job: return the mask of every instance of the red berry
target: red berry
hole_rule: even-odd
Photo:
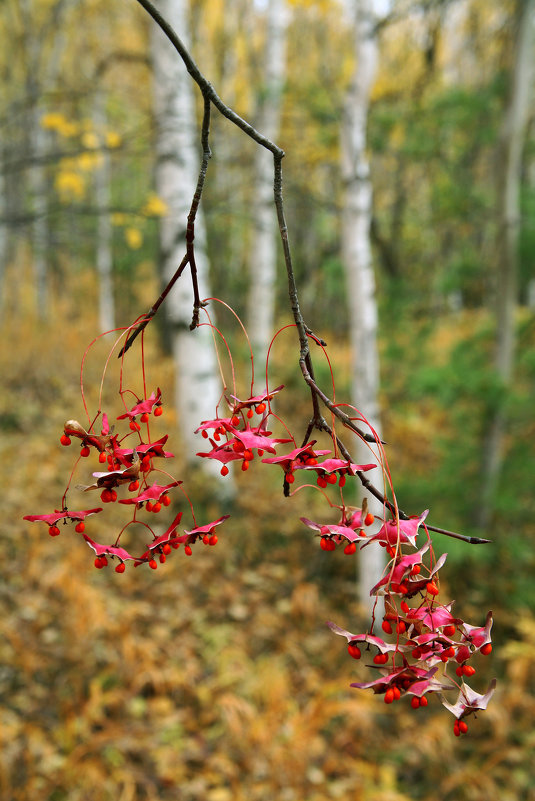
[[[102,464],[106,462],[107,458],[107,456],[105,452],[100,452],[99,455],[99,462]]]
[[[343,552],[347,555],[351,555],[355,553],[357,549],[356,543],[354,542],[349,542],[345,547]]]
[[[468,726],[464,720],[459,720],[458,725],[459,730],[462,734],[466,734],[468,730]]]
[[[63,446],[67,446],[71,444],[71,440],[69,436],[65,434],[64,434],[60,437],[60,441]]]
[[[169,555],[171,552],[171,545],[167,542],[163,545],[162,549],[163,553],[167,555]]]
[[[237,439],[236,438],[233,442],[232,447],[234,452],[237,453],[244,451],[245,447],[241,441]]]
[[[387,704],[391,704],[395,699],[394,692],[393,688],[390,688],[386,690],[384,698],[384,702]]]
[[[131,421],[129,425],[129,426],[132,431],[136,432],[140,430],[140,426],[136,421],[132,420]]]
[[[407,602],[403,600],[400,605],[402,610],[405,614],[408,614],[410,608],[407,603]]]
[[[60,534],[60,530],[58,526],[56,525],[51,525],[49,528],[49,532],[50,536],[57,536]]]
[[[481,647],[480,652],[484,655],[489,655],[492,651],[492,645],[490,642],[485,644]]]
[[[191,556],[192,554],[192,549],[190,545],[186,545],[184,550],[185,550],[186,555]]]
[[[100,569],[102,569],[104,565],[103,566],[101,558],[97,556],[94,561],[94,564],[95,568]]]
[[[368,512],[365,517],[364,521],[364,525],[369,526],[373,524],[374,520],[374,515],[369,512]]]
[[[396,686],[393,688],[394,700],[399,700],[401,696],[401,692],[399,687]]]
[[[106,556],[105,555],[101,555],[100,558],[102,568],[103,567],[108,565],[108,561]]]
[[[427,697],[423,696],[420,699],[420,706],[426,706],[428,705],[428,701]]]
[[[143,472],[146,472],[150,470],[150,457],[146,456],[145,455],[141,461],[140,466],[140,467]]]
[[[201,433],[202,437],[204,438],[208,438],[208,433],[206,429],[203,429]]]
[[[82,521],[80,521],[75,527],[75,531],[79,533],[82,533],[85,529],[85,523]]]
[[[236,415],[233,415],[232,419],[231,417],[231,424],[234,428],[235,427],[239,424],[239,419]]]
[[[350,642],[348,645],[348,651],[351,657],[355,659],[360,659],[361,657],[361,652],[356,642]]]
[[[139,481],[136,480],[129,483],[128,490],[131,492],[137,491],[139,487]]]
[[[161,503],[166,507],[168,507],[171,503],[171,499],[169,495],[165,494],[161,497]]]
[[[149,567],[154,570],[157,569],[157,563],[155,559],[151,559],[148,564],[149,564]]]
[[[117,499],[117,492],[113,489],[110,490],[111,494],[111,502],[115,502]]]
[[[209,545],[212,546],[216,545],[217,541],[218,543],[218,539],[217,535],[213,534],[209,539]]]
[[[143,423],[147,423],[149,419],[149,417],[148,413],[143,413],[140,418],[141,422]]]
[[[420,564],[416,564],[411,568],[410,573],[410,575],[417,575],[421,572],[421,568]]]
[[[413,709],[416,709],[420,707],[420,700],[418,697],[414,696],[413,696],[411,700],[411,705]]]
[[[83,446],[82,449],[81,447],[80,456],[85,458],[89,456],[90,454],[90,449],[88,446]]]
[[[163,414],[163,410],[161,404],[160,406],[156,406],[154,409],[154,416],[157,417],[161,416]]]
[[[474,675],[476,671],[474,667],[470,665],[463,665],[462,670],[463,675],[469,677]]]
[[[454,635],[456,631],[456,629],[455,625],[449,624],[443,627],[443,634],[446,636],[450,637]]]
[[[295,475],[292,473],[286,473],[285,475],[285,479],[286,483],[291,484],[293,484],[295,481]]]
[[[159,557],[159,560],[161,564],[165,563],[166,559],[166,558],[165,554],[161,553]]]
[[[125,571],[125,566],[124,562],[120,562],[115,568],[115,572],[120,573],[126,572]]]
[[[102,503],[108,503],[112,501],[112,494],[110,489],[106,488],[102,491],[100,498],[101,497]]]
[[[317,481],[317,485],[321,488],[326,488],[327,484],[327,481],[322,476],[318,476]]]
[[[153,511],[154,513],[158,513],[161,510],[162,506],[161,502],[159,501],[153,505]]]
[[[146,503],[146,511],[151,512],[153,511],[153,504],[149,499]]]
[[[455,721],[453,728],[453,732],[456,737],[458,737],[460,736],[460,732],[459,725],[457,721]]]
[[[204,535],[202,540],[203,542],[203,544],[207,545],[209,544],[210,536],[208,533]]]
[[[242,468],[241,466],[242,471],[247,471],[249,468],[249,462],[246,460],[245,459],[242,463]]]
[[[404,621],[399,621],[396,626],[396,632],[399,633],[404,633],[406,630],[406,625]]]
[[[389,621],[385,619],[382,623],[382,628],[385,633],[390,634],[392,633],[392,627]]]
[[[225,465],[223,465],[220,472],[222,476],[226,476],[229,472],[229,468]]]
[[[308,457],[305,462],[307,466],[313,466],[317,465],[318,462],[316,458],[314,457]]]
[[[247,418],[250,419],[253,417],[253,411],[250,407],[247,411]]]
[[[265,410],[266,409],[266,405],[263,401],[256,406],[256,411],[258,414],[262,414]]]
[[[336,473],[331,473],[327,475],[325,480],[326,480],[328,484],[336,484],[337,482],[337,478],[338,478]]]
[[[428,582],[426,586],[426,589],[429,594],[435,596],[439,594],[439,590],[437,586],[432,582]]]
[[[341,474],[339,480],[339,487],[342,488],[345,486],[346,480],[346,476],[345,474]]]

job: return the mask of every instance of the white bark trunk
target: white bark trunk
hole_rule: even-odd
[[[154,26],[152,33],[152,53],[154,73],[154,104],[157,130],[156,147],[156,191],[166,204],[170,212],[160,222],[161,263],[164,281],[170,280],[186,252],[185,236],[187,217],[195,189],[201,156],[200,129],[196,122],[192,82],[179,56],[160,30]],[[176,373],[176,406],[179,425],[188,455],[192,457],[199,448],[199,440],[193,433],[200,421],[214,416],[221,391],[210,331],[206,326],[191,332],[189,328],[193,309],[193,294],[187,271],[173,288],[165,304],[172,331],[172,344]],[[202,211],[198,211],[195,227],[195,250],[201,299],[209,295],[209,267],[205,246],[205,235]],[[187,45],[187,0],[159,0],[157,8]],[[210,470],[214,465],[210,460],[203,460],[203,468]]]
[[[497,211],[497,254],[498,258],[496,296],[497,331],[495,357],[495,368],[504,387],[509,387],[513,376],[515,340],[515,322],[514,317],[517,301],[518,242],[520,227],[520,194],[522,155],[530,106],[530,95],[533,91],[534,45],[534,24],[535,0],[517,0],[516,24],[517,28],[514,47],[515,57],[510,79],[509,99],[504,116],[499,147],[497,170],[498,186]],[[489,524],[492,514],[492,500],[496,491],[503,458],[503,448],[507,422],[502,408],[495,412],[488,431],[484,457],[482,501],[478,511],[477,522],[482,529]]]
[[[263,148],[257,148],[256,155],[253,204],[252,209],[251,252],[249,258],[250,284],[248,302],[248,329],[257,362],[263,376],[266,355],[273,332],[275,302],[277,253],[276,218],[273,195],[273,156]],[[287,15],[286,0],[271,0],[266,9],[266,35],[264,55],[264,80],[260,90],[262,94],[256,121],[256,128],[273,141],[277,140],[279,131],[283,85],[286,71],[286,41]]]
[[[377,344],[377,308],[370,236],[372,209],[372,190],[369,165],[366,153],[366,130],[370,95],[375,78],[378,58],[378,46],[375,28],[376,22],[373,0],[355,0],[353,7],[355,14],[354,39],[356,66],[346,98],[342,130],[342,172],[345,188],[342,217],[342,252],[347,280],[352,356],[352,402],[364,415],[376,431],[380,431],[378,396],[379,382],[379,366]],[[379,547],[369,546],[359,554],[359,597],[362,605],[370,611],[375,599],[369,597],[369,589],[381,577],[384,566],[383,550]],[[359,442],[353,453],[358,462],[370,462],[370,452],[364,443]],[[370,512],[383,516],[383,507],[372,497],[368,497]]]
[[[95,172],[95,202],[97,214],[96,271],[97,269],[99,300],[99,326],[101,332],[109,331],[115,328],[115,310],[113,284],[113,232],[110,212],[111,202],[111,159],[108,151],[104,146],[101,152],[101,160]],[[94,109],[94,122],[96,130],[104,134],[106,127],[106,117],[103,107],[103,98],[97,93]]]

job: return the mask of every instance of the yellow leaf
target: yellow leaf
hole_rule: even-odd
[[[82,176],[77,173],[72,171],[63,170],[57,173],[55,181],[56,188],[62,200],[70,200],[75,198],[79,199],[83,196],[85,189],[85,182]]]
[[[140,230],[136,228],[132,227],[126,228],[124,233],[126,242],[131,249],[136,250],[140,248],[143,242],[143,236]]]
[[[107,131],[106,134],[106,143],[109,148],[116,148],[120,146],[122,142],[121,136],[117,132],[113,131]]]
[[[142,210],[142,213],[147,216],[165,216],[168,212],[168,206],[159,196],[154,193],[151,193],[148,198],[146,203]]]
[[[59,130],[65,122],[63,115],[57,112],[50,112],[45,114],[41,118],[41,126],[46,129],[53,130]]]
[[[92,131],[88,131],[83,134],[82,138],[82,142],[83,146],[89,149],[95,149],[99,147],[99,139],[96,133]]]

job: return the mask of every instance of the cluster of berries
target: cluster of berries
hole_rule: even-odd
[[[161,485],[151,480],[153,472],[161,472],[154,465],[154,459],[170,459],[174,455],[164,449],[168,434],[155,441],[150,438],[150,414],[157,418],[163,414],[161,394],[159,389],[148,398],[138,401],[123,414],[118,416],[118,420],[128,420],[129,431],[121,437],[110,428],[108,416],[102,413],[100,434],[95,430],[96,418],[86,430],[77,420],[67,420],[60,438],[61,445],[68,447],[74,438],[80,442],[79,460],[87,458],[93,452],[98,455],[98,462],[107,467],[105,471],[93,472],[94,481],[87,485],[76,485],[81,492],[99,491],[102,504],[120,503],[133,509],[132,517],[122,529],[113,544],[103,544],[95,541],[86,532],[85,518],[103,512],[103,506],[75,512],[67,508],[66,499],[69,485],[63,494],[62,509],[49,514],[28,515],[23,518],[32,522],[40,521],[48,524],[51,537],[62,533],[58,524],[76,523],[74,529],[95,553],[94,565],[98,570],[106,567],[111,559],[115,564],[115,573],[125,572],[127,562],[132,561],[136,567],[144,563],[154,570],[176,549],[184,544],[184,553],[191,557],[193,544],[200,539],[207,545],[215,545],[219,539],[214,530],[229,516],[224,516],[208,524],[178,531],[183,512],[178,513],[163,534],[157,534],[141,515],[147,512],[156,514],[173,503],[170,492],[183,483],[177,480]],[[142,554],[134,555],[120,545],[121,534],[133,523],[141,524],[153,537]],[[118,490],[124,485],[131,496],[118,499]],[[134,436],[137,441],[130,447],[123,447],[124,440]],[[142,436],[142,425],[146,427],[147,441]]]
[[[473,627],[451,613],[452,604],[441,604],[438,574],[445,561],[446,553],[435,561],[425,520],[427,513],[406,520],[396,516],[383,522],[374,534],[374,516],[369,512],[365,501],[361,510],[345,506],[342,493],[348,477],[354,477],[376,468],[376,464],[357,464],[317,448],[313,439],[298,447],[293,437],[276,439],[268,429],[272,398],[284,388],[280,387],[241,401],[235,396],[226,397],[230,415],[203,421],[195,431],[211,444],[211,450],[196,455],[221,463],[220,473],[227,476],[231,462],[239,463],[242,471],[247,471],[254,460],[279,466],[283,471],[285,495],[289,495],[297,475],[315,475],[315,484],[322,492],[336,485],[343,504],[337,507],[342,515],[337,523],[318,523],[303,517],[302,522],[316,533],[322,551],[333,552],[340,545],[348,556],[376,541],[385,549],[390,560],[381,579],[369,593],[384,598],[384,613],[380,628],[388,640],[374,634],[375,617],[367,633],[353,634],[330,622],[331,631],[347,639],[349,656],[358,660],[366,649],[380,678],[351,686],[374,689],[388,705],[407,695],[414,710],[428,705],[428,694],[439,693],[443,704],[455,715],[454,733],[457,737],[468,731],[467,717],[478,710],[485,709],[496,685],[493,681],[483,696],[470,688],[464,681],[476,672],[470,661],[476,653],[490,654],[492,617],[489,611],[485,626]],[[58,536],[61,524],[72,524],[95,554],[94,566],[101,570],[113,560],[117,574],[125,571],[126,563],[147,564],[153,570],[166,561],[172,550],[184,545],[184,553],[190,557],[198,540],[211,547],[219,541],[216,529],[229,515],[198,527],[191,504],[194,528],[179,530],[182,515],[179,511],[163,533],[157,533],[145,518],[146,513],[157,514],[172,503],[171,492],[183,483],[177,479],[162,485],[150,480],[154,471],[171,476],[153,466],[156,459],[169,459],[174,455],[165,450],[168,435],[154,441],[150,435],[150,418],[162,416],[162,395],[159,389],[118,416],[117,421],[128,421],[128,431],[121,437],[110,427],[107,415],[99,412],[87,430],[76,420],[66,421],[60,443],[68,447],[74,438],[80,442],[79,462],[94,453],[105,470],[93,473],[94,482],[76,487],[83,492],[98,491],[103,505],[117,502],[133,509],[132,516],[112,544],[101,544],[87,535],[85,518],[102,513],[103,507],[72,511],[66,507],[67,487],[62,500],[62,508],[50,514],[25,516],[25,520],[47,522],[51,536]],[[121,534],[133,523],[141,524],[153,537],[141,555],[133,555],[120,545]],[[458,699],[453,705],[443,695],[457,687]],[[420,548],[415,544],[422,527],[428,538]],[[290,444],[294,448],[285,454],[277,453],[278,447]],[[124,484],[130,496],[117,497]],[[134,437],[133,447],[124,447],[125,440]],[[100,419],[100,434],[94,429]],[[454,675],[447,674],[454,664]]]
[[[371,589],[370,594],[384,597],[384,613],[381,626],[383,635],[389,635],[389,641],[373,634],[373,625],[369,632],[357,634],[344,630],[334,623],[327,623],[333,632],[346,638],[349,656],[360,660],[364,649],[370,653],[372,665],[381,675],[372,681],[350,685],[360,689],[372,688],[376,694],[382,694],[387,705],[405,696],[409,697],[412,709],[427,706],[429,693],[438,693],[444,706],[455,715],[454,734],[460,736],[468,731],[467,717],[478,710],[485,709],[494,691],[495,681],[491,682],[485,694],[478,694],[464,680],[474,675],[477,669],[469,662],[475,654],[489,655],[492,650],[491,638],[492,612],[488,613],[485,625],[478,627],[466,623],[452,613],[453,602],[446,605],[439,603],[439,571],[446,560],[446,554],[434,560],[428,531],[426,542],[418,548],[415,541],[428,512],[407,520],[385,520],[376,534],[369,533],[364,529],[373,523],[373,516],[364,509],[343,510],[339,524],[324,525],[302,518],[304,523],[319,533],[322,550],[334,550],[336,545],[345,543],[344,552],[352,545],[362,548],[377,541],[386,551],[390,560],[380,581]],[[458,696],[454,705],[448,702],[443,693],[458,689]]]

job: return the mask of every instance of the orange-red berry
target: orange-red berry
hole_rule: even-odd
[[[75,527],[75,531],[79,533],[80,533],[84,532],[85,528],[85,524],[83,521],[79,521]]]
[[[317,481],[317,485],[321,488],[326,488],[327,484],[327,481],[322,476],[318,476]]]
[[[429,594],[435,596],[439,594],[439,590],[435,583],[433,582],[428,582],[426,586],[426,589]]]
[[[185,550],[186,555],[191,556],[192,554],[192,549],[190,545],[186,545],[184,550]]]
[[[253,417],[253,411],[250,407],[247,411],[247,418],[250,419]]]
[[[69,436],[65,434],[64,434],[60,437],[60,441],[63,446],[67,446],[71,444],[71,440]]]
[[[472,676],[474,675],[476,671],[474,667],[470,665],[469,665],[464,664],[462,668],[462,674],[468,677]]]
[[[60,530],[58,526],[56,525],[51,525],[49,528],[49,532],[50,536],[57,536],[60,534]]]
[[[157,501],[153,506],[153,512],[156,513],[160,512],[160,511],[162,507],[162,503],[159,501]]]
[[[104,463],[106,462],[107,458],[106,453],[104,452],[100,452],[99,455],[99,463],[103,464]]]
[[[356,659],[360,659],[361,657],[361,651],[356,642],[350,642],[348,645],[348,652],[352,658]]]
[[[249,468],[249,461],[245,460],[242,463],[241,471],[247,471]]]
[[[413,696],[411,700],[411,705],[413,709],[416,709],[420,707],[420,700],[418,697],[414,696]]]
[[[115,572],[120,573],[126,572],[125,571],[125,566],[124,562],[120,562],[115,568]]]
[[[485,655],[489,655],[492,651],[492,645],[489,641],[489,643],[484,644],[480,649],[481,654]]]
[[[391,704],[395,699],[394,691],[393,688],[388,688],[385,693],[384,700],[385,704]]]
[[[384,620],[382,623],[382,629],[385,633],[390,634],[392,633],[392,628],[391,624],[388,620]]]
[[[423,696],[420,699],[420,706],[426,706],[428,705],[428,701],[427,697]]]
[[[349,542],[344,548],[344,554],[349,555],[351,555],[355,553],[357,549],[356,543],[354,542]]]
[[[226,476],[229,472],[229,468],[225,465],[224,464],[221,468],[220,472],[222,476]]]
[[[161,404],[160,406],[156,406],[154,409],[154,416],[157,417],[161,416],[163,414],[163,410]]]
[[[235,415],[233,415],[233,417],[231,419],[231,424],[234,428],[235,427],[239,424],[239,417]]]
[[[218,536],[214,534],[210,536],[209,541],[209,545],[212,546],[216,545],[218,541]]]
[[[171,503],[171,499],[169,495],[165,494],[161,497],[161,503],[166,507],[168,507]]]
[[[143,413],[140,418],[141,422],[143,423],[147,423],[149,419],[149,417],[148,413]]]
[[[171,545],[167,542],[163,545],[162,549],[163,553],[167,555],[169,555],[171,552]]]
[[[456,629],[455,625],[449,624],[443,627],[443,634],[446,636],[450,637],[454,635],[456,631]]]
[[[131,492],[137,491],[139,487],[139,481],[136,480],[132,482],[131,481],[128,487],[128,490]]]
[[[374,520],[374,515],[369,512],[368,512],[365,517],[364,521],[364,525],[369,526],[373,524]]]
[[[161,564],[165,563],[166,559],[166,555],[163,553],[162,552],[159,556],[159,560]]]
[[[151,559],[148,564],[149,564],[149,567],[154,570],[157,569],[157,563],[155,559]]]
[[[266,409],[266,405],[263,401],[256,406],[256,411],[258,414],[262,414],[265,410]]]
[[[86,458],[90,455],[90,448],[87,446],[83,446],[80,451],[80,456]]]
[[[459,730],[462,734],[466,734],[468,730],[468,726],[464,720],[459,720],[458,725]]]
[[[135,420],[131,420],[129,424],[130,429],[135,432],[139,431],[140,430],[140,426]]]

